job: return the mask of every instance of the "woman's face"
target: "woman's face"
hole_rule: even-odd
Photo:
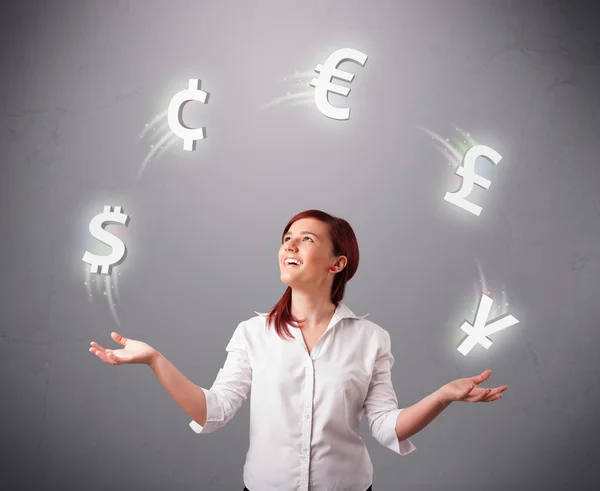
[[[331,266],[336,266],[336,272],[344,265],[346,258],[342,256],[340,261],[336,262],[336,257],[332,255],[333,247],[329,237],[328,224],[313,218],[303,218],[293,223],[284,237],[278,255],[282,282],[291,287],[306,287],[323,285],[332,280],[334,272],[330,271]],[[289,264],[287,259],[291,257],[297,259],[301,264]]]

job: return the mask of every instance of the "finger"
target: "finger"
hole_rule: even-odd
[[[110,364],[114,365],[118,364],[116,360],[113,359],[108,357],[106,351],[102,351],[98,350],[93,347],[90,347],[89,351],[96,355],[99,358],[103,361]]]
[[[486,397],[485,400],[488,401],[495,400],[499,398],[497,397],[503,393],[507,388],[506,386],[502,386],[492,389],[490,392]]]
[[[496,387],[498,388],[491,389],[490,392],[487,397],[488,398],[492,396],[495,396],[499,394],[505,390],[503,387]]]
[[[483,401],[487,399],[487,398],[490,394],[492,390],[492,389],[487,388],[489,389],[485,389],[481,395],[479,397],[479,401]]]
[[[480,384],[484,381],[488,379],[491,374],[491,369],[487,369],[479,375],[472,377],[472,381],[476,384]]]
[[[114,350],[108,349],[98,355],[104,360],[108,363],[115,365],[118,365],[124,362],[123,358]]]
[[[100,345],[97,343],[92,341],[90,344],[93,348],[101,351],[105,351],[105,348]]]
[[[494,392],[494,390],[492,390],[485,398],[483,402],[490,402],[502,399],[503,395],[497,392]]]
[[[475,384],[472,384],[468,386],[467,387],[464,391],[463,396],[462,398],[466,397],[470,394],[472,393],[472,392],[475,388]]]
[[[125,346],[128,340],[128,339],[115,332],[112,332],[111,335],[112,339],[119,344]]]
[[[482,401],[490,394],[491,390],[492,389],[481,389],[481,392],[474,396],[472,402],[478,402]]]
[[[123,349],[117,349],[115,350],[109,349],[106,350],[106,355],[111,359],[116,361],[121,362],[125,361],[126,356],[123,356]]]
[[[107,358],[115,364],[119,364],[123,363],[123,360],[120,355],[118,355],[116,351],[111,350],[107,350],[106,355]]]

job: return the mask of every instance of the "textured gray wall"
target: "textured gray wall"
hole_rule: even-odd
[[[503,400],[490,404],[455,403],[413,440],[418,450],[403,459],[379,445],[361,427],[375,466],[374,490],[435,490],[530,489],[533,482],[552,490],[599,481],[592,463],[600,460],[599,404],[600,168],[600,62],[599,3],[554,1],[317,1],[305,2],[75,1],[17,2],[1,14],[0,141],[0,189],[1,229],[0,362],[2,489],[131,489],[242,489],[242,466],[248,443],[248,404],[219,432],[199,437],[188,426],[189,421],[146,366],[109,367],[87,351],[91,340],[116,348],[109,335],[112,330],[154,345],[194,382],[209,388],[225,358],[224,348],[238,322],[270,308],[283,292],[276,257],[282,228],[290,217],[303,209],[318,208],[346,218],[356,230],[361,250],[360,270],[348,286],[345,303],[391,332],[395,361],[393,379],[401,407],[411,405],[449,381],[493,369],[488,386],[509,385]],[[442,200],[460,181],[432,138],[416,128],[420,125],[451,140],[459,127],[503,155],[500,164],[484,171],[493,184],[471,195],[484,210],[478,218]],[[286,76],[310,71],[341,46],[359,49],[370,57],[364,67],[348,62],[342,67],[355,74],[349,97],[332,96],[333,105],[352,108],[348,122],[323,117],[311,99],[268,105],[285,94],[311,90],[306,75],[297,87]],[[131,218],[128,228],[109,226],[126,242],[129,251],[115,285],[86,285],[84,250],[98,247],[86,228],[104,204],[121,205]],[[140,138],[146,124],[166,110],[170,98],[196,76],[210,95],[209,104],[189,103],[186,120],[206,126],[207,136],[192,152],[183,152],[181,140],[140,167],[165,129],[163,117]],[[520,323],[494,335],[489,351],[478,345],[465,357],[456,349],[483,287]],[[104,289],[118,290],[111,307]]]

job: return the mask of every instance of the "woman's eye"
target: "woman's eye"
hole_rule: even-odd
[[[307,236],[305,236],[304,239],[309,239],[314,242],[311,237]],[[283,242],[285,242],[291,237],[286,237]]]

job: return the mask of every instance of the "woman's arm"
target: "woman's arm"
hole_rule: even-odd
[[[382,329],[380,333],[381,339],[370,382],[366,398],[363,405],[364,411],[368,421],[370,433],[379,443],[397,453],[404,456],[416,450],[414,445],[409,439],[398,440],[396,428],[399,415],[407,409],[398,407],[398,400],[392,384],[391,375],[391,370],[394,363],[394,358],[391,352],[391,341],[389,333]]]
[[[493,389],[489,388],[479,388],[478,385],[487,380],[492,372],[488,369],[477,376],[458,379],[446,384],[414,405],[404,409],[397,417],[395,429],[399,440],[401,441],[412,436],[420,431],[430,423],[446,408],[453,402],[457,401],[480,402],[490,402],[502,399],[502,393],[509,387],[501,386]]]
[[[188,416],[192,418],[190,426],[196,433],[203,434],[211,433],[222,427],[231,420],[247,398],[251,388],[252,378],[252,368],[248,354],[244,321],[237,326],[226,348],[227,356],[223,366],[219,371],[211,388],[205,389],[195,384],[188,379],[168,360],[157,351],[149,365],[167,391]]]
[[[411,406],[403,409],[397,416],[395,429],[399,441],[406,440],[422,430],[438,416],[451,403],[447,399],[443,398],[439,389]]]
[[[149,365],[152,370],[166,390],[188,416],[202,426],[206,425],[207,415],[207,406],[206,397],[202,389],[187,378],[165,357],[160,352],[156,351]]]

